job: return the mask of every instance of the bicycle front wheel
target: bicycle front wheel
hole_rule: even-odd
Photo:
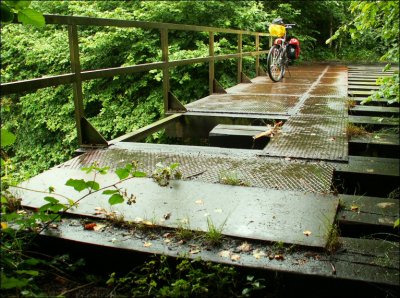
[[[283,51],[281,47],[277,45],[273,45],[275,46],[272,46],[268,54],[267,61],[267,68],[268,74],[272,81],[277,82],[278,82],[283,78],[285,71],[285,66],[283,56]]]

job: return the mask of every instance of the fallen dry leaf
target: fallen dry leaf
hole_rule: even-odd
[[[95,224],[97,225],[93,227],[94,232],[95,231],[99,231],[103,229],[103,228],[107,226],[104,224]]]
[[[89,223],[84,225],[84,230],[94,230],[94,228],[96,225],[96,223]]]
[[[369,173],[373,173],[374,171],[374,169],[367,169],[366,171]]]
[[[52,224],[51,223],[50,228],[57,229],[59,226],[56,224]],[[95,227],[94,226],[94,228],[95,228]]]
[[[357,212],[359,210],[359,206],[357,205],[353,205],[355,204],[351,205],[351,209],[350,207],[351,211]]]
[[[232,254],[234,255],[230,255],[232,256],[230,257],[232,261],[239,261],[240,259],[240,255],[238,254]]]
[[[263,251],[259,249],[257,249],[253,251],[253,255],[256,259],[260,259],[262,257],[266,256],[266,253]]]
[[[204,204],[203,200],[199,199],[194,202],[199,205],[203,205]]]
[[[169,213],[164,214],[163,218],[166,220],[169,220],[171,216],[171,212],[167,212]]]
[[[222,209],[218,208],[213,211],[217,213],[222,213]]]
[[[189,253],[192,254],[197,254],[201,251],[198,249],[192,249],[194,250],[190,250]]]
[[[151,247],[152,245],[152,243],[150,242],[146,242],[142,245],[145,247]]]
[[[307,236],[310,236],[312,232],[308,230],[304,231],[303,230],[303,234]]]
[[[164,243],[168,244],[169,243],[171,242],[171,239],[164,239]]]
[[[237,248],[238,250],[244,252],[250,252],[248,251],[252,250],[252,248],[251,244],[247,243],[248,242],[244,242],[239,246]]]
[[[274,257],[274,259],[279,260],[284,260],[284,256],[281,254],[276,254]]]
[[[152,222],[147,220],[143,220],[141,223],[144,225],[151,227],[151,226],[155,226],[156,225]]]
[[[230,257],[232,253],[232,252],[228,250],[225,250],[221,251],[217,254],[220,256],[224,258],[230,258]]]
[[[383,203],[378,203],[377,205],[378,207],[383,209],[387,208],[392,207],[396,204],[395,203],[385,202],[381,202]]]
[[[173,236],[172,234],[167,232],[168,233],[163,234],[162,237],[165,238],[169,238]]]
[[[5,229],[9,227],[8,226],[7,222],[1,222],[1,229]]]

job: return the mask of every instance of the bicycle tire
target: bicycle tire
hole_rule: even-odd
[[[285,53],[279,45],[275,45],[273,46],[272,46],[268,54],[267,61],[267,71],[269,76],[271,80],[275,82],[279,82],[283,77],[285,72],[285,65],[283,60],[282,59],[282,55]]]

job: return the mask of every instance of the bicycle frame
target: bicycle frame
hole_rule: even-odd
[[[291,60],[287,54],[287,48],[289,44],[288,40],[287,30],[284,36],[280,38],[275,39],[268,55],[267,62],[267,68],[269,76],[273,82],[279,82],[284,76],[287,68],[288,71],[288,66]],[[290,29],[296,24],[285,24],[285,29]]]

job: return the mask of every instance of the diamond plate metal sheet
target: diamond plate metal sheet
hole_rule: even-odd
[[[267,155],[272,156],[305,158],[314,159],[319,159],[337,161],[346,161],[348,158],[348,143],[345,131],[347,123],[347,119],[342,117],[323,117],[312,115],[301,115],[299,116],[292,116],[283,126],[280,132],[271,140],[263,151]]]
[[[72,169],[84,167],[96,162],[101,166],[108,166],[112,169],[123,167],[128,163],[134,160],[139,161],[140,169],[148,173],[153,173],[157,163],[170,164],[178,161],[184,179],[189,180],[217,183],[224,172],[233,171],[244,181],[249,182],[251,186],[284,190],[296,190],[323,193],[329,193],[334,168],[333,164],[322,162],[308,162],[300,160],[295,160],[260,157],[254,155],[237,155],[228,153],[222,154],[211,154],[201,148],[187,152],[180,146],[156,145],[152,146],[138,143],[134,145],[127,143],[121,144],[105,149],[88,152],[59,166]],[[208,150],[217,148],[204,148]],[[228,152],[237,152],[233,150]]]
[[[324,116],[334,116],[343,117],[348,115],[346,104],[346,98],[318,97],[309,97],[304,103],[300,110],[299,114],[304,114]]]
[[[244,95],[223,94],[219,95],[211,95],[185,106],[189,112],[213,112],[236,113],[268,114],[289,114],[292,107],[294,107],[298,101],[299,96],[282,96],[260,95]]]

